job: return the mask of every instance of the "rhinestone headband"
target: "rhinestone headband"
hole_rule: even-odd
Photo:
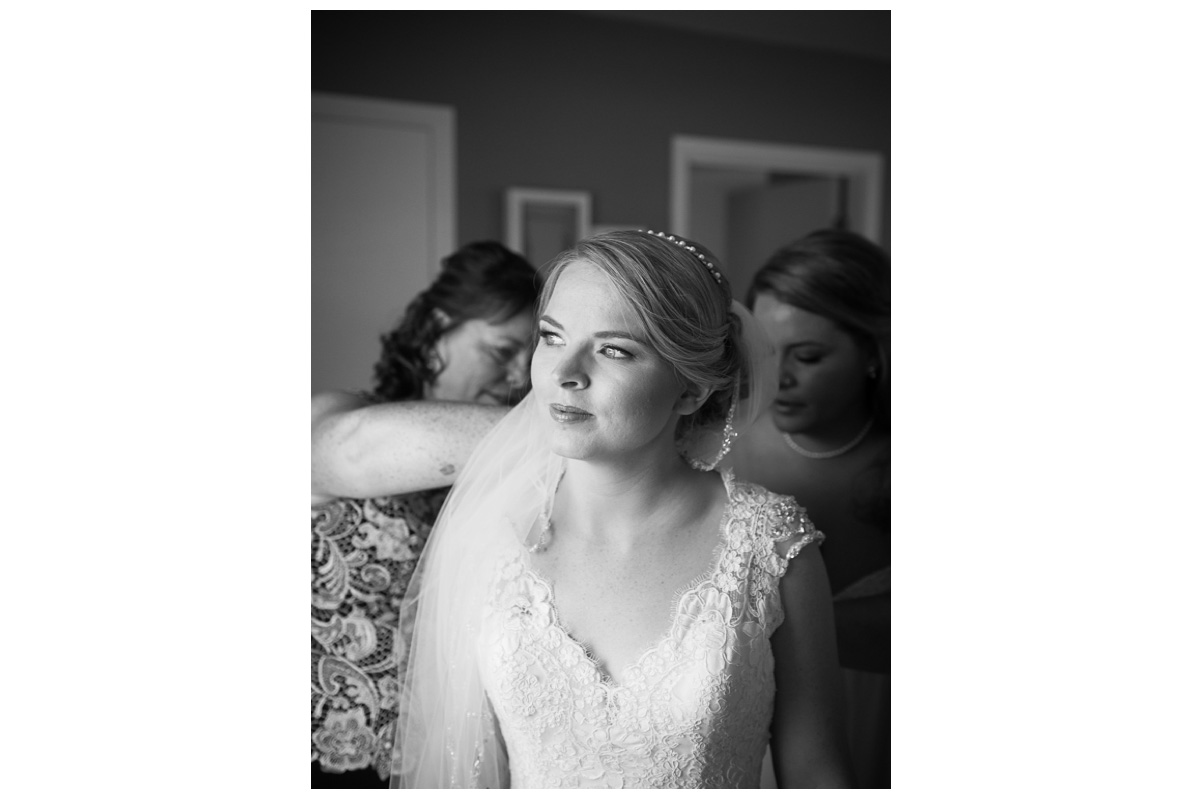
[[[659,237],[676,244],[695,255],[706,267],[718,284],[721,284],[722,278],[716,267],[699,251],[694,246],[687,244],[683,238],[661,232],[657,232],[650,230],[646,230],[645,233]]]

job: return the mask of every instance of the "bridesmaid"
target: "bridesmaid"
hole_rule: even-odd
[[[839,656],[846,688],[852,754],[861,788],[887,788],[890,784],[890,266],[887,254],[866,239],[844,230],[817,231],[779,250],[755,276],[747,302],[776,347],[779,360],[779,393],[769,412],[735,444],[732,454],[735,475],[778,493],[794,496],[827,538],[822,547],[833,593]]]

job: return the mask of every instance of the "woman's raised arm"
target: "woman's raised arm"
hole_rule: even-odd
[[[506,407],[437,401],[412,401],[371,404],[359,395],[346,392],[328,392],[312,396],[312,503],[316,504],[337,497],[375,497],[449,486],[478,442],[510,410]]]

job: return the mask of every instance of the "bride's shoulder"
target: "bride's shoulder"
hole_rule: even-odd
[[[797,505],[794,497],[774,492],[759,484],[738,479],[730,468],[721,472],[732,505],[754,509],[782,504],[794,506],[802,512],[804,511]]]
[[[805,543],[822,541],[825,537],[812,522],[804,508],[799,505],[793,496],[775,493],[756,483],[737,480],[730,470],[723,473],[729,495],[732,515],[752,524],[746,532],[753,538],[761,537],[777,543],[791,543],[801,540]]]

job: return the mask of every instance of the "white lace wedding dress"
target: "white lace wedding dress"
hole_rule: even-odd
[[[552,587],[532,570],[527,552],[518,549],[500,566],[484,612],[479,655],[483,681],[507,754],[512,788],[758,788],[775,694],[774,662],[769,639],[784,617],[777,585],[789,562],[805,545],[824,539],[793,500],[723,474],[729,500],[722,523],[722,538],[712,570],[680,593],[672,622],[664,637],[618,676],[608,676],[558,621]]]

